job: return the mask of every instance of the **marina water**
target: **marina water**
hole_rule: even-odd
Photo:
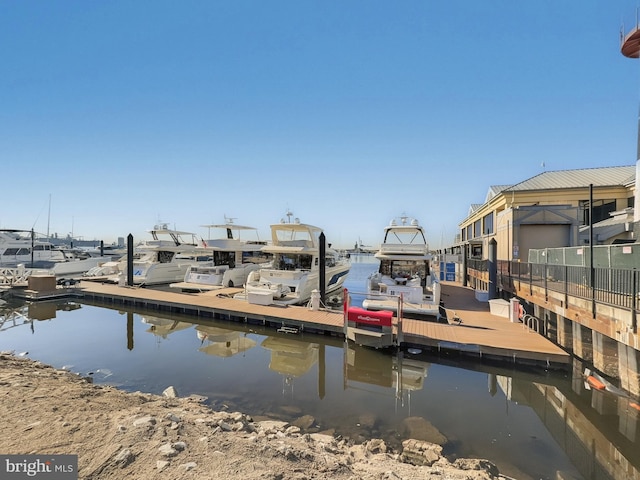
[[[379,437],[398,450],[402,440],[418,432],[435,439],[445,437],[444,452],[448,457],[477,457],[492,460],[503,474],[522,480],[568,478],[603,479],[640,478],[639,411],[624,407],[628,404],[606,392],[588,390],[578,373],[515,368],[510,365],[482,362],[452,354],[439,354],[416,351],[386,352],[360,348],[336,337],[306,334],[287,334],[255,325],[221,321],[209,321],[144,310],[120,310],[70,301],[24,305],[5,305],[0,312],[0,351],[10,351],[93,378],[94,383],[108,383],[127,391],[158,393],[173,385],[180,396],[204,395],[213,408],[244,412],[257,418],[266,417],[290,421],[303,418],[311,430],[334,433],[357,441]],[[346,285],[357,305],[369,274],[378,268],[373,256],[354,255]]]

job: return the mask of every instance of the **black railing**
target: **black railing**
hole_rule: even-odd
[[[471,269],[482,272],[484,272],[488,270],[488,261],[486,260],[476,259],[470,258],[472,259],[468,259],[468,268]]]
[[[510,292],[515,294],[515,281],[529,286],[530,294],[534,286],[543,289],[546,298],[549,291],[565,294],[565,299],[569,296],[590,300],[599,303],[637,311],[640,306],[640,276],[636,269],[596,268],[591,267],[544,264],[534,264],[518,262],[498,261],[497,270],[497,283],[500,289]],[[485,265],[489,263],[485,260]]]

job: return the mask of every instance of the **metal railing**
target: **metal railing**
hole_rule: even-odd
[[[577,266],[527,263],[501,260],[497,262],[497,287],[501,290],[516,294],[516,282],[522,288],[529,288],[529,294],[533,294],[533,286],[542,289],[546,300],[550,292],[560,293],[564,295],[565,306],[569,303],[569,297],[591,300],[594,317],[596,304],[603,304],[632,311],[632,320],[634,332],[637,326],[637,315],[640,308],[640,276],[638,270],[634,268],[593,268],[586,266]],[[485,265],[484,270],[488,265],[488,261],[484,259]],[[469,268],[476,268],[477,262]]]

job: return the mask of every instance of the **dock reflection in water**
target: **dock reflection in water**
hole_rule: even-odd
[[[126,390],[159,393],[172,384],[181,396],[196,394],[207,396],[214,408],[224,408],[293,422],[303,417],[313,418],[309,430],[329,432],[360,440],[371,437],[383,439],[396,449],[407,436],[433,435],[444,443],[444,452],[451,457],[481,457],[495,462],[503,473],[519,479],[555,479],[557,470],[586,479],[640,479],[640,412],[625,398],[585,388],[581,366],[568,374],[539,371],[523,371],[451,357],[386,353],[346,344],[341,339],[327,336],[281,334],[259,326],[216,321],[193,323],[186,317],[132,309],[125,311],[87,305],[43,303],[31,313],[27,305],[4,306],[0,313],[0,350],[27,352],[29,357],[60,367],[73,364],[72,370],[82,374],[109,371],[109,377],[96,375],[93,381],[117,385]]]

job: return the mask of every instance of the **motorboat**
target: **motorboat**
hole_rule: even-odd
[[[89,256],[86,252],[76,249],[59,247],[64,256],[64,261],[44,262],[39,267],[49,269],[55,276],[72,276],[86,273],[89,270],[96,267],[105,262],[109,261],[111,258],[107,256]]]
[[[383,241],[375,256],[380,262],[378,271],[370,275],[366,281],[366,291],[367,295],[362,304],[365,309],[374,310],[389,310],[397,312],[400,307],[404,315],[427,316],[437,316],[440,299],[440,285],[436,275],[431,274],[430,265],[432,258],[423,228],[416,219],[404,215],[391,221],[384,229]]]
[[[115,258],[119,258],[127,254],[127,249],[125,245],[120,245],[113,243],[115,244],[111,244],[82,249],[91,256],[105,256]]]
[[[187,269],[191,266],[199,264],[205,264],[211,261],[211,256],[203,252],[194,250],[183,246],[175,247],[160,247],[140,252],[133,258],[133,283],[137,285],[153,285],[168,284],[183,279]],[[126,260],[124,260],[125,266],[123,274],[127,276]]]
[[[290,305],[304,305],[311,299],[314,290],[320,291],[320,262],[321,236],[323,229],[312,225],[302,223],[296,218],[293,222],[282,220],[281,223],[271,225],[271,243],[263,247],[263,251],[273,255],[272,265],[250,273],[243,292],[236,294],[234,298],[246,299],[251,303]],[[329,245],[324,247],[324,287],[326,295],[342,288],[346,277],[350,269],[350,262]],[[288,211],[289,220],[291,215]]]
[[[132,256],[133,269],[132,270],[133,284],[141,286],[168,284],[182,280],[188,268],[193,265],[206,264],[211,261],[211,253],[202,249],[203,244],[194,233],[169,229],[167,224],[156,225],[150,232],[153,239],[136,244]],[[106,262],[86,272],[85,279],[121,283],[128,277],[127,260],[127,254],[116,261]]]
[[[133,283],[137,285],[153,285],[168,284],[182,280],[186,272],[191,265],[206,264],[211,261],[211,254],[200,249],[204,244],[194,233],[170,229],[167,224],[155,225],[150,232],[152,239],[136,246],[133,261]],[[123,273],[127,275],[126,267]]]
[[[91,268],[82,274],[83,280],[90,280],[112,282],[118,282],[118,276],[123,272],[126,267],[126,256],[115,259],[108,260]]]
[[[66,258],[62,250],[58,248],[50,242],[35,238],[35,234],[31,231],[10,229],[0,230],[0,266],[7,267],[15,267],[21,263],[28,267],[35,266],[41,268],[46,265],[50,265],[56,262],[65,262]],[[30,235],[23,235],[28,232]]]
[[[210,239],[203,241],[203,246],[197,249],[212,256],[211,262],[191,265],[187,270],[184,276],[184,281],[169,286],[185,291],[199,291],[227,287],[241,286],[245,284],[250,273],[268,265],[271,259],[272,255],[261,249],[268,244],[258,238],[257,229],[253,227],[238,225],[234,223],[232,218],[226,218],[226,224],[203,225],[210,229],[222,230],[226,233],[224,237]],[[252,231],[254,239],[241,238],[243,234],[247,234]]]
[[[57,245],[45,240],[36,239],[34,233],[29,231],[29,236],[22,235],[28,231],[4,229],[0,231],[0,267],[14,268],[21,264],[30,269],[47,270],[58,276],[80,274],[96,266],[106,259],[101,257],[90,258],[88,254],[80,250]]]

